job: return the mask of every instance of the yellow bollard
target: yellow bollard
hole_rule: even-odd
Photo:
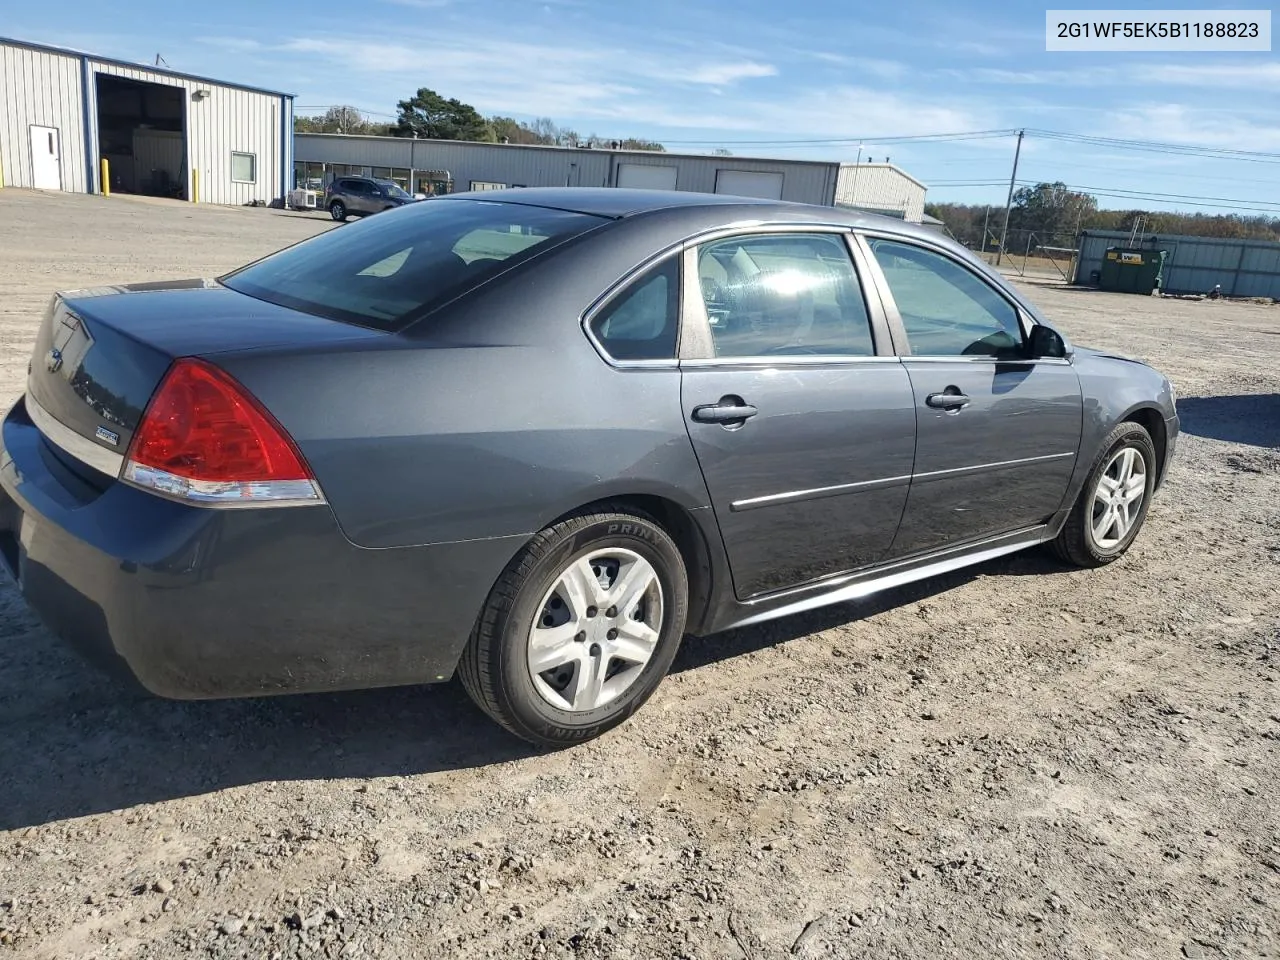
[[[101,191],[104,196],[110,196],[109,163],[107,158],[104,157],[100,159],[101,187]]]
[[[191,203],[198,203],[199,191],[199,172],[198,168],[192,168],[192,190]]]

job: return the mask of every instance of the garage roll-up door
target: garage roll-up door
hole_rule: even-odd
[[[717,171],[715,193],[755,198],[781,200],[784,174],[723,169]]]
[[[617,186],[621,188],[630,188],[672,190],[676,188],[677,170],[675,166],[623,163],[617,167]]]

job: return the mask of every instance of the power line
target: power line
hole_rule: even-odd
[[[1244,150],[1220,147],[1212,147],[1156,141],[1122,139],[1035,129],[1030,129],[1028,133],[1038,138],[1112,148],[1171,155],[1191,156],[1265,163],[1280,163],[1280,153]]]
[[[717,139],[663,140],[663,144],[680,145],[753,145],[788,146],[857,144],[862,143],[883,144],[919,142],[949,142],[997,138],[1015,135],[1018,131],[1014,129],[992,130],[931,134],[800,139],[749,139],[737,140]]]

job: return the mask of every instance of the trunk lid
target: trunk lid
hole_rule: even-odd
[[[29,368],[27,395],[40,409],[31,415],[36,421],[56,420],[50,439],[65,449],[67,436],[58,426],[110,453],[124,455],[150,398],[174,358],[199,355],[216,361],[217,355],[291,345],[308,346],[386,337],[385,333],[299,312],[237,293],[209,279],[103,287],[59,293],[54,297],[41,323]]]

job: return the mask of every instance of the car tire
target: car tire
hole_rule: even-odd
[[[686,571],[680,551],[666,531],[651,518],[629,510],[607,509],[573,516],[538,533],[505,570],[491,591],[458,667],[463,686],[478,706],[506,730],[537,746],[559,748],[591,740],[624,722],[643,705],[665,676],[677,652],[686,622],[688,595]],[[612,596],[626,608],[598,606]],[[636,649],[649,650],[643,662]]]
[[[1094,568],[1111,563],[1127,551],[1142,528],[1154,490],[1157,473],[1157,460],[1154,445],[1148,431],[1137,423],[1125,422],[1116,426],[1103,443],[1092,465],[1083,488],[1062,529],[1050,545],[1061,560],[1079,567]]]
[[[344,203],[339,200],[334,200],[329,207],[329,211],[333,220],[340,222],[346,221],[348,215],[348,211]]]

